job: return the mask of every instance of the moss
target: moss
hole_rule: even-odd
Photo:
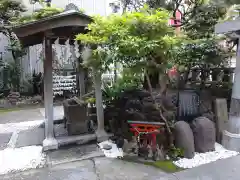
[[[161,161],[151,162],[147,162],[143,163],[146,165],[150,165],[160,169],[166,172],[171,173],[178,172],[182,170],[184,170],[184,169],[177,167],[172,161],[168,160],[169,161],[165,160],[167,161]]]
[[[10,112],[22,110],[22,108],[4,108],[0,109],[0,114]]]
[[[126,156],[123,159],[124,161],[136,163],[147,165],[149,165],[162,170],[163,171],[167,173],[171,173],[178,172],[182,170],[184,170],[184,169],[177,166],[170,160],[161,161],[157,161],[153,162],[154,161],[148,161],[142,160],[138,158],[134,157]]]

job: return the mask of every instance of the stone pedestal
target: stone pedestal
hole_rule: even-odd
[[[240,152],[240,134],[234,134],[229,132],[225,130],[224,132],[223,130],[222,139],[222,144],[226,149],[234,151]]]
[[[54,138],[45,138],[43,142],[43,151],[46,151],[58,149],[58,143],[56,139]]]
[[[239,125],[240,119],[239,117],[237,120],[237,117],[231,117],[230,115],[229,120],[229,125],[228,130],[224,130],[222,134],[222,144],[226,149],[240,152],[240,133],[235,131],[240,128],[240,123]]]

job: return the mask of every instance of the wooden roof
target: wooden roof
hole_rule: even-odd
[[[60,39],[60,44],[63,44],[65,40],[69,39],[73,40],[75,39],[75,35],[79,33],[83,33],[87,31],[86,29],[87,25],[93,20],[90,17],[75,10],[70,10],[62,13],[45,18],[39,20],[16,26],[12,27],[13,31],[17,36],[21,42],[24,47],[31,46],[37,44],[39,44],[43,42],[44,34],[47,32],[51,34],[51,39],[52,37],[53,41],[58,38]]]

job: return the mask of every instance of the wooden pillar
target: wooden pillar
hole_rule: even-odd
[[[72,45],[71,48],[71,53],[73,56],[73,58],[76,64],[77,77],[77,81],[80,99],[85,93],[86,95],[85,80],[85,76],[84,69],[82,67],[81,62],[82,64],[81,55],[79,58],[76,56],[76,52],[74,51],[76,51]],[[82,46],[78,47],[78,51],[81,51],[82,47],[80,47]],[[76,46],[75,48],[77,48]]]
[[[84,70],[81,66],[79,63],[79,82],[80,94],[79,92],[80,96],[81,97],[86,94],[85,79],[85,74]]]
[[[101,142],[108,139],[108,136],[106,132],[105,133],[104,124],[104,113],[102,97],[101,84],[101,74],[96,70],[94,70],[93,73],[95,89],[96,105],[97,113],[97,117],[98,127],[96,133],[98,142]]]
[[[53,66],[52,47],[51,40],[47,38],[47,35],[45,35],[44,42],[44,51],[45,55],[44,64],[44,103],[46,115],[45,124],[45,139],[43,142],[43,147],[45,151],[47,150],[51,150],[59,148],[56,140],[54,137],[53,126],[54,123],[53,122],[53,76],[52,72]]]

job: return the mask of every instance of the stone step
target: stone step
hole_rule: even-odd
[[[56,151],[51,151],[47,152],[47,155],[48,165],[53,165],[62,164],[62,163],[78,161],[86,159],[104,156],[104,153],[100,150],[96,144],[97,143],[93,143],[93,144],[80,145],[68,146],[61,147]]]
[[[66,136],[56,137],[57,141],[59,146],[64,146],[72,144],[85,144],[89,142],[97,140],[97,136],[94,134],[84,134],[84,135],[68,136]]]

